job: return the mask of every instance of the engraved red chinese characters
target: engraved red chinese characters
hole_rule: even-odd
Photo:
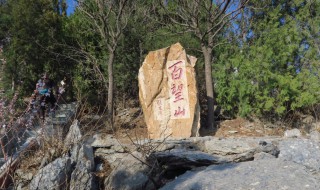
[[[177,102],[184,99],[182,95],[183,85],[184,84],[179,84],[177,87],[177,85],[173,83],[171,88],[171,92],[173,96],[174,94],[174,102]]]
[[[171,69],[173,70],[171,74],[172,79],[174,80],[181,79],[183,71],[181,67],[179,67],[182,63],[182,61],[179,61],[175,63],[167,69],[171,70]]]
[[[179,105],[178,110],[175,110],[174,116],[180,116],[178,115],[184,116],[185,114],[185,109],[183,108],[182,110],[180,106]]]

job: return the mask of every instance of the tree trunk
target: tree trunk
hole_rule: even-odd
[[[207,116],[207,129],[211,130],[215,130],[215,125],[214,106],[214,92],[212,74],[212,49],[202,47],[204,57],[205,65],[205,76],[206,86],[207,104],[208,109]]]
[[[11,84],[12,85],[11,88],[12,92],[16,91],[15,90],[15,84],[14,77],[12,77]]]
[[[142,66],[143,62],[143,45],[140,39],[139,41],[139,58],[140,68]]]
[[[111,126],[113,129],[113,97],[114,91],[113,87],[114,83],[113,70],[114,55],[114,51],[113,51],[109,53],[108,68],[108,80],[109,84],[108,89],[107,109],[108,118],[108,122]]]

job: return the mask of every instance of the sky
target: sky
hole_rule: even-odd
[[[76,6],[76,4],[75,0],[67,0],[67,15],[69,15],[73,13]]]

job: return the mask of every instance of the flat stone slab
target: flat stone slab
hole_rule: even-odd
[[[240,163],[217,165],[210,166],[203,170],[199,171],[189,171],[178,177],[173,181],[166,184],[161,190],[182,190],[180,189],[189,190],[193,189],[200,190],[229,190],[233,189],[242,190],[259,190],[264,189],[268,190],[283,189],[291,189],[316,190],[320,189],[320,185],[318,177],[310,173],[304,166],[288,161],[284,161],[280,159],[265,159],[261,160]]]
[[[307,139],[285,139],[287,140],[280,141],[278,146],[279,146],[280,151],[279,158],[281,158],[285,160],[292,161],[296,163],[301,164],[313,170],[320,171],[320,143],[317,141],[315,141]]]

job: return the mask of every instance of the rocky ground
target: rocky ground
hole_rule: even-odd
[[[79,121],[74,121],[65,139],[61,143],[60,154],[56,154],[58,150],[51,147],[45,156],[38,155],[34,157],[30,157],[33,162],[38,159],[38,164],[34,164],[33,170],[22,167],[16,171],[15,189],[130,189],[134,190],[143,189],[185,189],[227,189],[310,189],[315,190],[320,188],[320,135],[318,130],[319,124],[315,121],[301,123],[301,130],[296,129],[290,130],[285,127],[265,123],[255,120],[251,121],[240,118],[221,122],[215,136],[197,137],[182,139],[148,140],[146,129],[141,112],[138,108],[134,110],[128,109],[118,114],[116,122],[118,129],[116,134],[110,134],[109,130],[94,132],[90,135],[83,134],[83,127]]]

